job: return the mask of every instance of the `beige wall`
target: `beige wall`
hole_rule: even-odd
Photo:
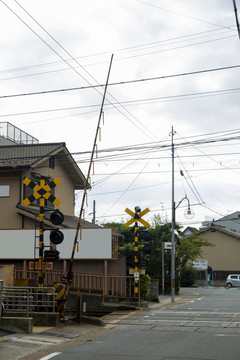
[[[62,183],[55,187],[55,195],[61,202],[58,207],[64,214],[74,216],[74,196],[75,188],[70,176],[62,166],[56,156],[55,163],[55,168],[53,169],[49,168],[48,164],[50,164],[48,160],[44,161],[39,167],[34,168],[30,171],[25,176],[31,177],[31,173],[34,172],[38,173],[42,175],[52,177],[50,178],[54,179],[58,177]]]
[[[240,239],[222,232],[218,231],[217,230],[213,232],[211,228],[205,232],[198,235],[201,237],[206,239],[216,246],[212,247],[203,247],[204,253],[202,258],[208,260],[208,265],[212,267],[213,270],[218,271],[240,271]]]
[[[20,179],[18,173],[11,171],[13,172],[1,173],[0,179],[0,185],[10,185],[10,197],[0,197],[0,228],[22,228],[22,218],[16,211],[16,206],[20,200]]]
[[[55,169],[50,169],[48,165],[49,164],[48,160],[44,162],[39,166],[30,170],[23,171],[22,173],[13,171],[9,172],[1,172],[0,181],[0,185],[10,185],[10,197],[0,197],[0,229],[17,228],[22,228],[22,216],[17,213],[16,206],[20,200],[20,185],[21,187],[21,200],[24,200],[23,189],[24,186],[22,181],[25,176],[32,178],[32,172],[38,173],[42,175],[49,176],[53,179],[59,177],[62,183],[55,187],[55,195],[61,202],[58,208],[66,215],[74,216],[74,198],[75,188],[70,176],[62,166],[61,166],[56,157],[55,164]],[[24,228],[30,228],[34,227],[34,221],[26,218],[24,220]]]

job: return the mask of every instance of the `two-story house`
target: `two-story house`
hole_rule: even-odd
[[[51,190],[52,195],[53,195],[61,201],[58,208],[64,215],[64,221],[60,227],[67,229],[75,229],[77,224],[78,220],[74,215],[75,191],[84,189],[85,185],[90,186],[82,172],[68,150],[64,142],[40,144],[37,139],[26,133],[9,123],[0,123],[0,209],[1,214],[0,219],[0,265],[11,264],[28,269],[30,260],[34,259],[34,253],[30,259],[28,254],[25,259],[22,254],[23,250],[19,251],[19,258],[12,256],[8,258],[4,254],[4,248],[8,245],[3,237],[3,230],[9,230],[38,229],[39,225],[39,199],[35,200],[27,206],[23,206],[23,200],[29,197],[33,192],[30,186],[24,185],[23,181],[26,177],[38,185],[42,176],[46,184],[58,177],[62,182]],[[116,249],[117,241],[113,241],[111,247],[114,243],[115,249],[111,248],[111,255],[104,259],[104,255],[99,259],[95,256],[91,257],[91,250],[89,257],[82,259],[78,256],[77,261],[73,263],[75,271],[89,272],[107,275],[109,273],[116,273],[121,275],[125,275],[125,263],[118,262]],[[72,251],[74,236],[69,239],[67,244],[62,251],[64,255],[60,254],[60,261],[54,262],[54,269],[65,271]],[[81,227],[85,229],[102,229],[101,227],[82,220]],[[44,215],[44,222],[46,227],[52,227],[54,226],[49,219],[51,211],[46,211]],[[45,206],[50,210],[56,208],[50,201],[45,200]],[[17,253],[16,248],[22,245],[17,239],[13,244],[14,252]],[[93,242],[98,236],[95,231]]]

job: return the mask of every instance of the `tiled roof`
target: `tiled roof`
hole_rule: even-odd
[[[12,168],[16,169],[29,168],[42,159],[50,155],[58,150],[63,147],[65,147],[65,143],[64,142],[60,143],[56,143],[36,144],[26,145],[0,146],[0,169],[12,169]]]

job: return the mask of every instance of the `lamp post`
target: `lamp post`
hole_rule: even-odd
[[[184,214],[186,218],[190,219],[194,216],[194,212],[190,209],[190,202],[186,194],[183,199],[181,199],[177,206],[175,206],[174,193],[174,144],[173,139],[174,133],[173,128],[172,126],[171,135],[172,159],[172,223],[171,240],[172,244],[171,255],[171,302],[174,303],[175,301],[175,214],[176,210],[178,207],[182,202],[185,198],[188,202],[188,207]]]

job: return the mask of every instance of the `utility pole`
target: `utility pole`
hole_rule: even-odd
[[[92,223],[95,224],[96,224],[96,202],[97,201],[93,200],[93,214],[92,212],[93,216]]]
[[[175,301],[175,210],[174,191],[174,145],[173,138],[174,134],[173,127],[172,125],[171,135],[171,139],[172,157],[172,225],[171,240],[172,244],[171,257],[171,302],[174,303]]]

